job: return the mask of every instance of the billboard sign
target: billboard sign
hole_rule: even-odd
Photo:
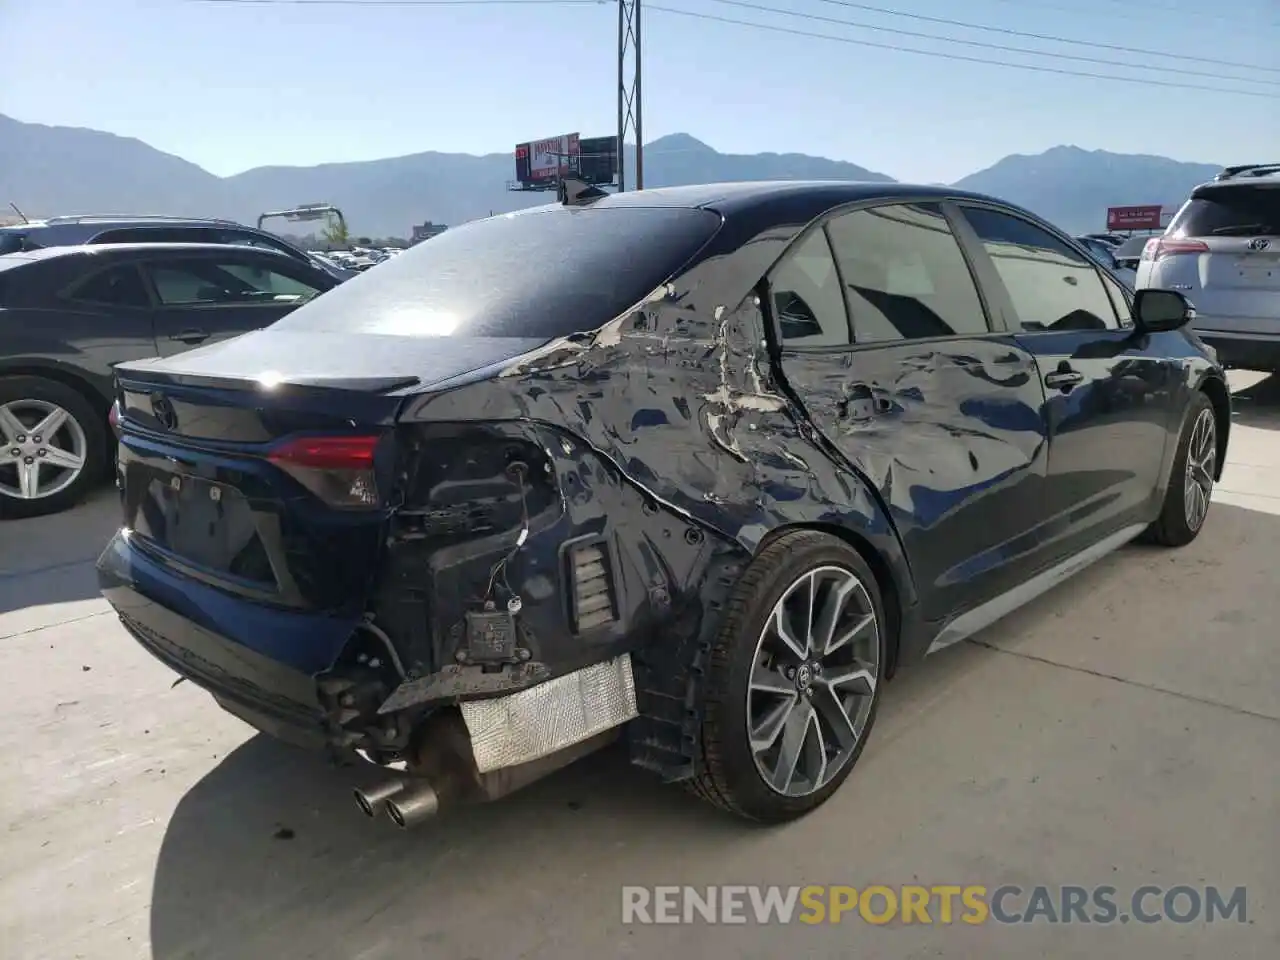
[[[1162,227],[1163,206],[1159,205],[1139,205],[1132,206],[1108,207],[1107,212],[1107,230],[1156,230]]]
[[[577,174],[581,150],[579,134],[574,133],[518,144],[515,151],[517,182],[523,186],[553,185],[561,179]]]
[[[618,155],[616,135],[607,137],[585,138],[580,141],[579,178],[591,185],[613,184],[616,178]]]

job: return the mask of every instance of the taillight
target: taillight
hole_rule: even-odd
[[[1209,247],[1204,241],[1192,239],[1171,239],[1159,237],[1147,241],[1142,253],[1142,261],[1158,261],[1170,256],[1185,254],[1199,254],[1209,252]]]
[[[269,461],[288,473],[331,506],[343,508],[362,508],[378,506],[379,498],[376,482],[375,456],[381,437],[374,435],[334,435],[297,437],[286,441],[272,450],[267,457]]]

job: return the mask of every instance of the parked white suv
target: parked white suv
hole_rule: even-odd
[[[1280,373],[1280,163],[1228,166],[1213,181],[1197,186],[1161,236],[1148,240],[1138,266],[1135,286],[1177,290],[1192,300],[1198,314],[1193,325],[1200,338],[1215,348],[1226,366]]]

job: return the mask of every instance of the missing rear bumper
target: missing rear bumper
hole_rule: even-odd
[[[507,696],[461,703],[460,710],[469,732],[477,770],[482,773],[530,762],[548,756],[637,717],[635,688],[630,655],[595,664]]]

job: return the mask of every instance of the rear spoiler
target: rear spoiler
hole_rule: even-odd
[[[1229,180],[1242,175],[1255,176],[1262,176],[1273,173],[1280,172],[1280,162],[1272,162],[1270,163],[1260,163],[1246,164],[1226,167],[1214,177],[1215,181]]]

